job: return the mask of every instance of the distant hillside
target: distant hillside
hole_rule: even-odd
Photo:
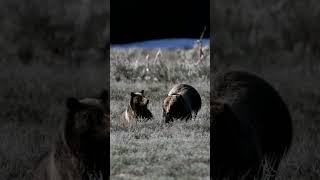
[[[116,48],[149,48],[153,49],[155,48],[174,49],[189,49],[194,48],[197,44],[197,40],[199,39],[192,39],[182,38],[180,39],[160,39],[154,40],[142,41],[124,44],[119,44],[111,45],[111,47]],[[209,45],[210,41],[210,39],[202,39],[203,45]]]

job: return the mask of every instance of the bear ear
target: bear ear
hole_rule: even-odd
[[[66,102],[66,105],[68,109],[73,111],[79,108],[80,104],[79,100],[73,97],[69,97]]]
[[[144,94],[144,90],[141,90],[141,94],[143,95]]]

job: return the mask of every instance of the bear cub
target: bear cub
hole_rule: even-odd
[[[131,92],[131,95],[129,105],[128,104],[127,108],[122,114],[121,120],[124,127],[128,127],[129,124],[134,121],[138,118],[148,119],[149,120],[153,118],[153,116],[149,109],[147,107],[149,100],[148,98],[144,96],[144,90],[140,91],[142,92]]]

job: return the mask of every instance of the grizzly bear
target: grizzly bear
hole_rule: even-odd
[[[43,180],[70,180],[109,179],[110,172],[109,165],[110,158],[109,154],[110,142],[109,136],[110,126],[108,98],[108,93],[105,89],[98,97],[79,99],[72,97],[67,98],[66,105],[67,114],[66,119],[63,123],[61,131],[57,133],[57,137],[52,150],[42,161],[35,172],[34,179]]]
[[[201,107],[201,98],[199,94],[195,88],[189,85],[185,84],[177,84],[170,90],[168,94],[165,98],[163,102],[163,117],[165,122],[167,123],[173,121],[173,119],[181,119],[188,120],[192,117],[193,113],[196,116]]]
[[[130,95],[130,100],[129,104],[126,109],[122,114],[121,119],[121,123],[123,127],[128,127],[130,123],[131,123],[139,118],[141,118],[149,120],[153,118],[153,116],[149,109],[147,107],[149,100],[144,94],[144,90],[140,91],[142,92],[131,92]]]
[[[234,179],[240,179],[240,177],[249,180],[256,178],[261,178],[263,171],[263,166],[266,162],[269,168],[271,178],[275,178],[279,164],[282,158],[287,152],[291,144],[292,134],[292,124],[290,114],[286,105],[278,93],[269,83],[257,76],[247,72],[232,71],[213,78],[210,105],[211,103],[211,127],[210,129],[212,138],[210,142],[212,159],[211,164],[211,176],[215,179],[223,179],[227,178]]]

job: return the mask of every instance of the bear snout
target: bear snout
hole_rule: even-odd
[[[148,98],[143,98],[142,104],[146,106],[147,104],[148,106],[149,100]]]

